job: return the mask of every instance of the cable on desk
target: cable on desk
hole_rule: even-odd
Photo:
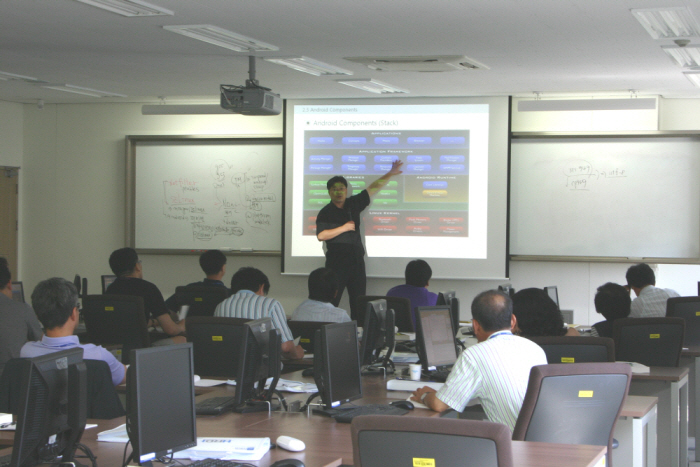
[[[77,445],[76,443],[76,449],[81,451],[86,455],[82,456],[73,456],[76,458],[87,458],[91,461],[92,467],[97,467],[97,465],[96,458],[90,449],[86,446],[82,444],[78,443]]]

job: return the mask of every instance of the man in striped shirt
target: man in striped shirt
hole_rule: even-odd
[[[461,412],[472,398],[479,398],[486,414],[491,421],[504,424],[512,431],[515,425],[526,392],[531,367],[547,364],[545,353],[539,346],[527,339],[512,335],[511,330],[516,323],[512,310],[512,303],[509,296],[494,290],[480,293],[474,300],[471,307],[474,333],[479,343],[468,348],[459,357],[443,387],[437,391],[427,386],[419,389],[413,393],[413,400],[420,401],[433,410],[441,412],[451,408]]]
[[[295,346],[292,334],[287,324],[287,318],[282,306],[277,300],[266,296],[270,288],[269,280],[263,272],[253,267],[241,267],[233,276],[231,280],[231,290],[233,295],[222,302],[215,309],[214,316],[221,317],[247,318],[252,319],[271,318],[273,327],[281,332],[282,340],[281,348],[283,357],[291,359],[303,358],[304,351],[301,346]]]

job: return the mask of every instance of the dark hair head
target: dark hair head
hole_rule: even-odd
[[[335,176],[328,180],[327,185],[327,190],[329,190],[337,183],[342,183],[346,188],[348,187],[348,183],[346,179],[342,176]]]
[[[232,293],[236,293],[242,290],[249,290],[254,292],[258,291],[261,285],[264,286],[263,291],[266,296],[270,288],[269,280],[265,274],[257,268],[249,267],[242,267],[231,277],[231,289]]]
[[[201,254],[199,259],[199,263],[202,269],[206,275],[214,275],[219,273],[227,262],[226,256],[219,250],[208,250]]]
[[[119,277],[131,274],[134,270],[138,261],[138,255],[134,249],[126,247],[113,251],[109,259],[109,264],[113,274]]]
[[[335,296],[338,289],[338,281],[336,273],[332,269],[326,268],[319,268],[311,272],[308,279],[309,299],[328,303],[332,301]]]
[[[428,283],[432,276],[432,270],[427,262],[421,259],[417,259],[409,262],[406,267],[405,272],[405,276],[406,284],[418,287],[425,287]]]
[[[78,294],[75,285],[69,281],[62,278],[55,277],[40,282],[35,288],[31,296],[32,306],[39,320],[43,325],[45,329],[51,329],[63,326],[72,314],[74,308],[78,306]]]
[[[0,257],[0,289],[4,289],[11,281],[11,273],[9,269],[9,265],[7,259],[3,257]]]
[[[473,320],[477,321],[483,330],[489,332],[494,332],[506,329],[511,330],[512,304],[511,298],[497,290],[488,290],[477,295],[472,302],[471,307],[472,316]]]
[[[635,287],[640,289],[648,285],[655,285],[655,275],[651,267],[645,263],[639,263],[628,268],[626,275],[626,279],[629,286]]]
[[[609,321],[613,321],[617,319],[629,317],[631,309],[631,300],[629,292],[625,287],[615,283],[608,282],[598,288],[594,300],[596,311],[601,314]]]
[[[513,297],[513,312],[516,317],[518,327],[520,330],[521,335],[529,337],[544,336],[561,336],[566,334],[563,317],[559,309],[555,303],[544,290],[537,288],[527,288],[515,293]]]

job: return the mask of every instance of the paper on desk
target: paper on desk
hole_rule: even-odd
[[[227,384],[227,381],[223,380],[205,379],[202,379],[195,381],[194,385],[197,387],[211,387],[219,385]]]
[[[270,438],[233,438],[197,437],[197,446],[192,448],[174,453],[174,458],[187,458],[196,460],[201,459],[212,458],[228,460],[243,460],[256,461],[261,459],[270,449]]]
[[[231,385],[236,385],[236,381],[232,379],[230,379],[226,381],[226,384]],[[271,377],[267,379],[265,385],[266,389],[270,384],[273,378]],[[255,383],[255,387],[257,387],[257,383]]]
[[[276,389],[280,391],[296,393],[313,393],[318,392],[317,384],[309,383],[305,383],[297,381],[283,379],[279,379]]]
[[[634,362],[617,361],[619,362],[617,363],[628,363],[632,368],[632,373],[639,374],[650,374],[650,367],[644,365],[640,363]]]
[[[415,363],[419,361],[419,357],[415,353],[401,352],[394,352],[391,357],[394,363]]]
[[[309,354],[304,354],[304,359],[312,359],[314,358],[314,354],[312,353],[307,353]]]
[[[97,438],[98,441],[109,442],[127,443],[129,439],[126,429],[126,424],[123,424],[113,429],[108,430],[98,433]]]
[[[444,383],[436,382],[417,381],[393,379],[387,382],[387,390],[406,391],[414,391],[425,386],[438,390],[444,385]]]

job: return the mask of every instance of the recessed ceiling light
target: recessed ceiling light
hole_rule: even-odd
[[[696,87],[700,88],[700,71],[692,71],[690,72],[683,72],[687,79],[689,79]]]
[[[372,79],[352,79],[350,80],[337,80],[338,83],[346,85],[370,92],[380,94],[405,93],[409,93],[409,91],[395,86]]]
[[[353,75],[351,71],[338,67],[304,56],[298,57],[265,57],[264,60],[273,63],[286,66],[295,70],[311,74],[316,76],[343,75]]]
[[[700,46],[695,45],[691,46],[680,47],[676,46],[662,46],[663,51],[672,58],[675,63],[684,68],[700,67]]]
[[[82,3],[88,4],[102,9],[128,17],[151,16],[158,16],[175,15],[172,11],[166,9],[140,0],[76,0]]]
[[[673,7],[669,8],[632,9],[631,12],[647,31],[654,39],[671,39],[687,37],[700,37],[700,26],[694,17],[690,9],[686,7]]]
[[[38,84],[39,83],[47,83],[46,81],[40,80],[36,78],[10,73],[0,71],[0,80],[8,81],[13,80],[23,81],[25,82]]]
[[[276,51],[280,49],[275,46],[212,25],[181,25],[179,26],[163,26],[164,29],[195,39],[232,50],[240,52],[267,51]]]
[[[103,91],[82,87],[66,84],[50,84],[46,85],[42,85],[41,87],[60,91],[67,92],[101,98],[106,97],[126,97],[126,95]]]

